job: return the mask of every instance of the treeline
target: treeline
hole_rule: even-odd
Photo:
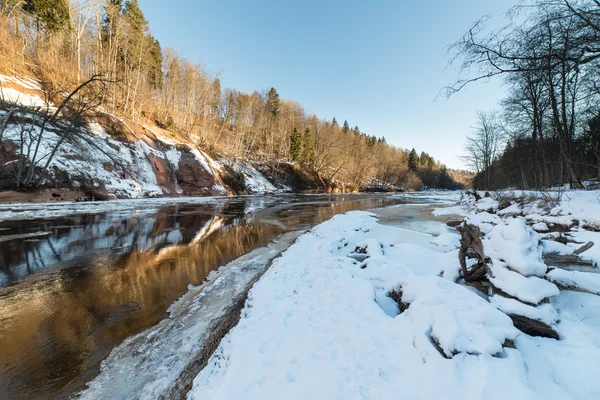
[[[246,93],[222,87],[218,76],[211,75],[199,64],[191,62],[171,49],[163,49],[157,39],[152,36],[146,20],[137,0],[23,0],[1,0],[0,68],[9,74],[32,74],[45,77],[41,82],[64,89],[53,92],[67,93],[80,82],[91,76],[101,76],[110,83],[103,93],[103,109],[140,124],[156,124],[162,128],[182,134],[191,142],[211,152],[238,158],[249,158],[259,161],[288,160],[301,163],[329,182],[342,182],[347,189],[357,189],[372,182],[380,184],[416,189],[423,186],[455,188],[456,184],[445,167],[425,153],[418,157],[416,167],[412,153],[388,145],[384,138],[362,132],[357,126],[351,128],[348,122],[326,121],[309,114],[297,102],[281,100],[276,89]]]
[[[498,30],[488,31],[485,26],[485,19],[478,22],[453,46],[454,62],[458,62],[464,75],[448,89],[449,96],[472,82],[501,75],[509,92],[498,112],[479,112],[478,127],[468,139],[466,147],[466,160],[478,173],[475,181],[476,187],[488,189],[514,187],[525,189],[546,187],[567,183],[576,188],[582,187],[582,181],[600,177],[600,3],[596,0],[537,0],[523,3],[509,11],[507,24]]]

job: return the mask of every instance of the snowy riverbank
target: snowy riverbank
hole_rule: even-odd
[[[413,231],[410,225],[385,226],[377,222],[376,214],[353,212],[335,217],[300,237],[272,266],[251,290],[239,324],[226,336],[197,378],[188,398],[234,399],[295,398],[330,399],[334,398],[487,399],[591,399],[600,397],[600,385],[596,378],[600,370],[600,298],[594,294],[597,271],[575,272],[543,264],[546,252],[570,254],[587,241],[598,243],[580,254],[582,259],[597,263],[600,233],[596,232],[600,205],[592,192],[574,192],[553,208],[545,211],[540,203],[503,202],[487,198],[435,213],[464,213],[467,219],[481,228],[485,247],[490,257],[490,279],[502,286],[507,297],[483,293],[463,283],[458,258],[459,234],[437,221],[426,222],[434,234]],[[547,321],[558,332],[559,340],[528,335],[516,329],[510,316],[516,312]],[[530,225],[541,231],[546,225],[548,233],[536,233]],[[562,235],[567,238],[562,245],[555,240]],[[559,234],[551,227],[564,226]]]

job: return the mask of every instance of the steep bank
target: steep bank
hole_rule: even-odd
[[[0,198],[0,201],[71,200],[79,198],[104,200],[122,198],[221,195],[305,191],[330,191],[334,185],[325,183],[320,177],[302,166],[284,161],[266,162],[244,159],[232,159],[224,155],[209,154],[200,147],[198,138],[188,137],[160,128],[150,121],[131,121],[97,110],[76,133],[62,140],[64,130],[57,124],[48,127],[40,134],[39,123],[32,122],[43,118],[41,111],[46,105],[41,89],[35,81],[0,75],[2,98],[0,106],[0,190],[15,190],[18,160],[24,157],[38,165],[37,170],[42,178],[34,194],[19,195],[16,191]],[[47,170],[41,169],[58,143],[58,149],[49,162]]]

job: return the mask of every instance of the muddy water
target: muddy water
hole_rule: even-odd
[[[385,196],[283,196],[227,198],[210,204],[167,206],[149,209],[132,209],[89,215],[78,215],[47,220],[7,221],[0,223],[0,399],[30,399],[67,398],[97,374],[100,363],[112,349],[127,337],[154,325],[167,316],[166,311],[169,305],[187,291],[188,285],[199,285],[212,270],[258,247],[264,246],[279,234],[292,230],[306,229],[339,213],[360,209],[368,209],[397,204],[400,200]]]

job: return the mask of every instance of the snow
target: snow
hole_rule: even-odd
[[[447,232],[439,235],[431,239],[430,242],[439,246],[445,249],[451,250],[460,247],[460,235],[453,233]]]
[[[600,307],[584,309],[595,318],[584,322],[556,321],[582,309],[563,299],[564,294],[551,297],[552,305],[544,304],[536,308],[495,296],[490,303],[471,290],[444,277],[444,270],[458,270],[457,249],[448,250],[432,243],[433,235],[378,224],[371,213],[352,212],[332,218],[300,237],[272,266],[251,290],[240,321],[223,340],[205,368],[196,377],[188,399],[260,399],[271,398],[302,399],[391,398],[498,399],[595,398],[600,392],[600,384],[592,377],[598,373],[599,330],[584,338],[574,332],[582,326],[600,326]],[[518,312],[557,324],[562,340],[531,338],[517,331],[505,312]],[[402,291],[402,301],[411,304],[402,314],[386,294],[395,289]],[[363,263],[346,256],[357,247],[368,256]],[[574,385],[585,381],[570,372],[563,376],[566,365],[571,372],[585,367],[586,385]],[[553,285],[536,277],[526,277],[508,270],[526,280]],[[516,349],[502,348],[507,338],[518,344]],[[589,353],[577,347],[581,339],[593,349]],[[559,294],[556,289],[546,294]]]
[[[554,325],[557,321],[558,315],[556,311],[551,305],[547,303],[534,307],[500,295],[495,295],[490,298],[491,304],[505,313],[524,316],[532,319],[541,321],[549,325]]]
[[[248,192],[256,194],[259,193],[273,193],[292,190],[288,188],[279,189],[270,182],[255,168],[249,163],[244,163],[223,158],[223,162],[231,168],[237,173],[243,175],[245,186]]]
[[[547,224],[543,222],[539,222],[532,225],[532,229],[533,229],[538,232],[545,232],[549,230],[549,228]]]
[[[514,271],[508,269],[506,264],[500,261],[494,261],[491,270],[490,282],[495,286],[504,292],[524,302],[532,304],[538,304],[544,299],[558,294],[559,290],[554,284],[545,280],[534,276],[526,277]]]
[[[495,211],[497,210],[499,206],[499,201],[495,200],[490,197],[484,197],[484,198],[477,202],[476,205],[476,209],[479,211]]]
[[[538,393],[538,398],[545,399],[600,399],[600,385],[597,380],[600,372],[600,297],[589,294],[565,291],[550,300],[553,307],[558,310],[560,322],[557,326],[561,340],[552,340],[524,335],[520,335],[514,342],[523,356],[531,387]]]
[[[46,103],[40,96],[32,94],[27,94],[15,89],[9,88],[0,88],[0,98],[6,102],[10,104],[17,104],[22,105],[27,107],[38,108],[46,108]]]
[[[505,216],[514,215],[518,215],[522,213],[522,210],[519,204],[513,202],[511,205],[505,208],[498,211],[498,215]]]
[[[577,246],[590,242],[596,243],[591,248],[580,254],[580,258],[584,260],[590,261],[596,265],[597,267],[600,266],[600,232],[596,232],[578,228],[571,232],[571,236],[578,242]]]
[[[455,215],[465,216],[469,213],[466,207],[459,205],[458,206],[444,207],[433,210],[432,214],[436,216]]]
[[[24,77],[8,76],[0,74],[0,83],[8,82],[16,84],[21,86],[26,89],[35,90],[41,90],[40,84],[34,80],[30,78]]]
[[[483,242],[485,254],[491,258],[494,263],[501,260],[507,264],[513,270],[525,276],[535,275],[538,276],[543,276],[547,268],[542,259],[542,249],[539,245],[540,238],[538,234],[525,224],[523,220],[516,218],[509,218],[496,226],[488,232]]]
[[[553,240],[542,240],[541,242],[543,249],[543,253],[556,253],[562,255],[568,255],[573,253],[575,249],[574,248]]]
[[[600,273],[592,273],[576,271],[569,271],[556,268],[551,270],[548,274],[548,278],[552,281],[564,286],[574,288],[582,289],[589,292],[600,295]]]
[[[476,226],[480,229],[482,233],[489,233],[493,228],[497,224],[501,222],[501,218],[494,214],[493,214],[486,211],[477,213],[473,214],[469,214],[466,218],[465,221],[469,224]]]
[[[414,335],[424,332],[432,338],[437,340],[447,357],[452,357],[455,353],[484,354],[494,355],[501,353],[503,343],[508,339],[512,340],[517,336],[518,332],[507,315],[494,309],[488,302],[466,288],[439,277],[407,275],[402,280],[400,286],[403,294],[402,298],[403,302],[410,303],[410,307],[400,318],[399,324],[405,322],[414,326]]]

